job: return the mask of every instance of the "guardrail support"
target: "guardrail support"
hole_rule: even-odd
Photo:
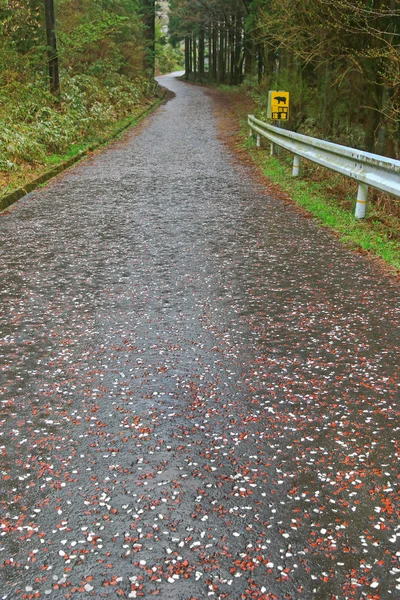
[[[253,131],[251,127],[249,129],[249,139],[252,139],[253,137]]]
[[[359,183],[357,195],[357,200],[355,213],[355,217],[359,219],[364,218],[366,213],[366,207],[368,191],[368,185],[363,183]]]
[[[297,155],[294,155],[293,169],[292,174],[294,177],[299,176],[300,173],[301,157]]]
[[[400,198],[400,160],[378,155],[315,138],[277,127],[259,120],[252,115],[248,115],[248,125],[253,131],[253,135],[257,134],[257,147],[261,145],[261,137],[267,138],[271,145],[270,155],[279,154],[279,149],[283,148],[294,156],[293,169],[293,176],[299,175],[301,157],[346,176],[358,182],[358,189],[355,218],[360,219],[365,217],[368,190],[369,186]]]

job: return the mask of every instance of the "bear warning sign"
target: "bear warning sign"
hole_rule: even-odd
[[[289,92],[281,91],[269,91],[268,100],[268,118],[274,120],[289,120]]]

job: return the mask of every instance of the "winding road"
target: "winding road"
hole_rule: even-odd
[[[240,164],[218,139],[212,99],[204,90],[165,75],[159,81],[177,95],[121,139],[30,194],[0,218],[0,599],[159,598],[163,600],[242,599],[276,600],[391,599],[400,598],[400,532],[398,516],[400,285],[364,257],[345,249],[334,236],[279,199],[269,196],[248,166]]]

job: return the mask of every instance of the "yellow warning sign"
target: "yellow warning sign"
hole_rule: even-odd
[[[289,92],[283,91],[269,91],[268,102],[268,118],[275,120],[289,120]]]

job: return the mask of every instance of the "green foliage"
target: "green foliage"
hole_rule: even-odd
[[[1,105],[0,116],[0,163],[2,171],[10,171],[25,163],[43,163],[49,153],[65,153],[69,146],[83,138],[87,139],[110,126],[115,122],[128,115],[150,94],[150,83],[142,77],[132,81],[123,76],[115,74],[111,85],[105,87],[101,80],[89,75],[78,75],[70,78],[64,73],[64,83],[60,104],[55,103],[54,99],[44,86],[38,82],[24,86],[13,85],[13,96],[7,95],[7,109],[5,103],[5,97],[0,94]]]
[[[398,240],[391,237],[391,230],[381,222],[377,209],[370,202],[368,210],[371,216],[367,219],[357,220],[353,214],[355,203],[355,197],[356,187],[354,187],[353,196],[346,200],[353,209],[338,204],[337,199],[333,198],[330,189],[333,178],[328,175],[324,182],[313,182],[308,179],[298,178],[292,178],[291,159],[288,161],[269,156],[265,153],[254,148],[254,141],[247,140],[246,145],[255,162],[261,167],[262,171],[284,190],[289,193],[294,202],[303,207],[316,218],[318,222],[337,232],[341,238],[348,246],[365,250],[381,258],[396,270],[400,272],[400,244]]]
[[[43,42],[43,35],[41,26],[42,22],[42,16],[40,6],[38,3],[27,0],[0,0],[0,32],[1,46],[12,48],[19,53],[35,52],[35,48]]]
[[[157,74],[163,74],[168,73],[182,69],[184,64],[184,55],[178,44],[174,47],[169,40],[163,31],[161,22],[158,20],[156,23],[155,32],[156,36],[155,41],[155,66]]]
[[[114,72],[131,77],[142,71],[143,67],[144,43],[144,28],[141,17],[139,3],[135,0],[114,0],[110,1],[92,0],[62,0],[57,15],[58,26],[57,30],[61,67],[75,74],[79,73],[84,74],[88,73],[98,76]]]

